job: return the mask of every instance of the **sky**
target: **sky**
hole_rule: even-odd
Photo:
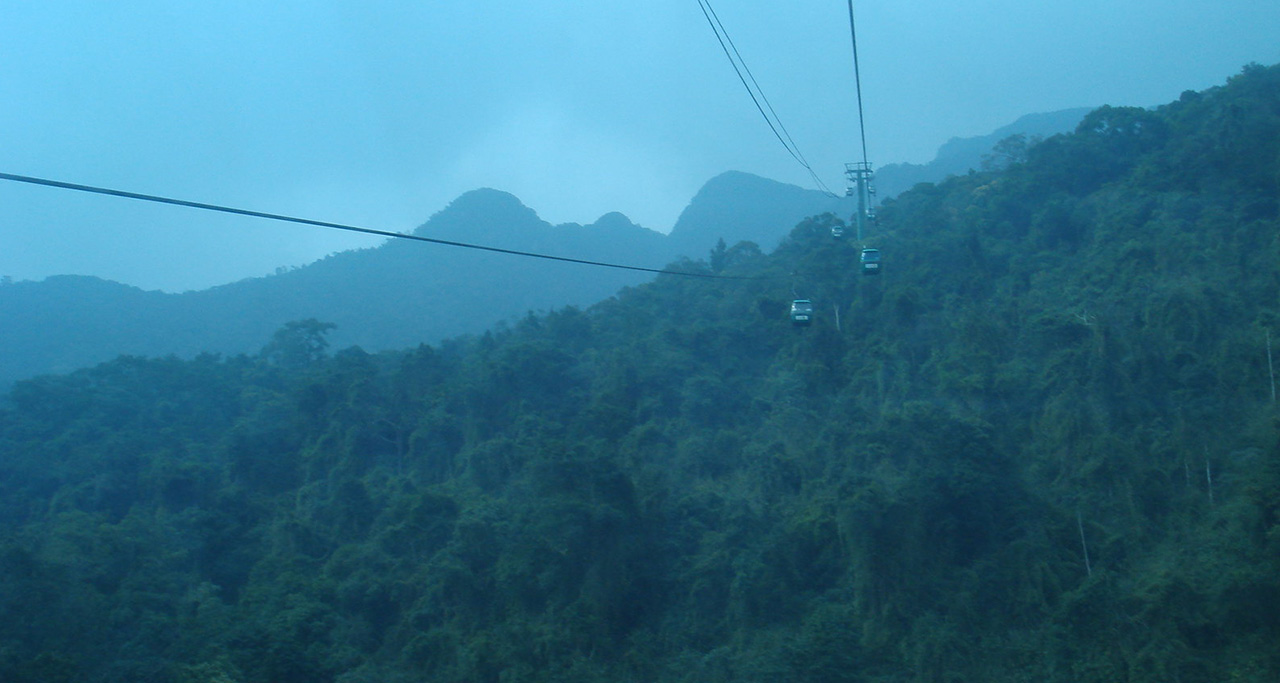
[[[488,186],[512,193],[550,223],[588,223],[617,210],[646,227],[666,233],[700,187],[717,174],[734,169],[813,189],[815,183],[774,137],[736,76],[695,0],[628,2],[573,0],[310,0],[187,2],[68,0],[0,0],[0,171],[391,231],[410,232],[465,191]],[[1154,106],[1222,83],[1248,63],[1280,63],[1280,3],[1273,0],[1003,0],[875,2],[854,2],[868,157],[874,165],[927,162],[947,139],[987,134],[1023,115],[1084,106]],[[147,289],[195,290],[308,263],[337,251],[378,246],[380,238],[0,181],[0,274],[21,282],[59,274],[92,275]],[[842,0],[716,0],[713,7],[795,145],[827,186],[841,190],[845,162],[861,160],[848,7]]]

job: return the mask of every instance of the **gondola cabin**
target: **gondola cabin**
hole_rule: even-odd
[[[844,226],[836,224],[831,227],[831,236],[836,239],[841,239],[844,235]]]
[[[806,326],[810,325],[813,317],[813,306],[810,300],[794,300],[791,306],[790,315],[793,325],[798,326]]]
[[[864,275],[876,275],[880,274],[880,253],[878,249],[870,248],[864,248],[861,252],[861,261],[862,271]]]

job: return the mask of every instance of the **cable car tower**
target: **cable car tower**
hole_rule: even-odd
[[[870,162],[845,163],[845,175],[849,182],[846,192],[846,196],[857,196],[857,207],[855,219],[857,241],[861,244],[865,225],[874,214],[874,209],[870,206],[871,198],[875,193],[873,181],[874,174]]]

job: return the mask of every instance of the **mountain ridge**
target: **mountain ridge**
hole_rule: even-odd
[[[315,318],[335,323],[334,343],[378,350],[435,342],[451,336],[475,333],[533,311],[595,303],[649,276],[618,270],[557,272],[508,256],[392,239],[379,246],[337,253],[304,266],[195,291],[172,294],[89,285],[90,280],[61,280],[41,295],[45,281],[8,283],[0,286],[0,314],[11,330],[0,342],[0,388],[22,377],[72,370],[124,354],[192,356],[202,352],[231,354],[256,352],[279,327],[292,320]],[[722,238],[728,246],[750,241],[766,252],[775,248],[797,222],[829,211],[844,216],[854,210],[852,201],[738,171],[727,171],[704,182],[667,235],[636,224],[619,212],[607,212],[591,224],[550,224],[510,192],[483,187],[463,193],[412,231],[416,236],[657,269],[679,258],[702,259]],[[1011,131],[1059,127],[1079,110],[1023,117],[985,137],[949,140],[931,166],[888,165],[877,175],[882,197],[892,197],[900,175],[940,181],[949,168],[979,164],[982,153]],[[75,282],[87,288],[74,302],[64,290]],[[484,281],[485,272],[513,279],[508,286]],[[86,301],[96,301],[101,310],[91,310]]]
[[[1071,132],[1093,108],[1081,107],[1049,112],[1024,115],[1013,122],[985,135],[969,137],[953,137],[939,148],[933,160],[922,164],[902,163],[887,164],[876,170],[876,180],[879,196],[884,199],[893,197],[921,182],[937,182],[949,176],[966,174],[970,169],[981,170],[985,156],[1001,141],[1011,136],[1020,135],[1030,139],[1050,137],[1055,134]]]
[[[0,316],[10,323],[0,358],[0,386],[37,374],[68,371],[126,354],[147,356],[254,353],[286,322],[314,317],[337,325],[333,343],[376,351],[476,333],[531,312],[569,305],[586,306],[653,276],[635,271],[565,263],[447,245],[429,245],[394,238],[376,247],[337,253],[302,267],[195,291],[175,294],[152,292],[83,275],[0,285]],[[771,233],[781,235],[802,218],[825,209],[826,199],[818,193],[743,173],[728,173],[711,180],[690,202],[691,215],[714,216],[699,205],[734,206],[745,219],[704,228],[687,216],[676,238],[637,225],[620,212],[608,212],[590,224],[550,224],[509,192],[484,187],[464,193],[413,231],[418,236],[494,248],[655,269],[683,256],[697,258],[711,249],[720,236],[733,243]]]

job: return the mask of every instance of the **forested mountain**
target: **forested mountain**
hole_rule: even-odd
[[[1075,131],[1029,147],[1005,167],[918,186],[883,205],[873,242],[885,256],[882,276],[861,276],[856,245],[831,239],[832,214],[806,218],[772,254],[746,243],[713,250],[693,267],[726,280],[663,275],[592,306],[532,315],[482,334],[375,355],[354,347],[329,352],[329,321],[292,321],[257,355],[117,359],[92,369],[18,382],[0,413],[0,676],[5,681],[343,682],[504,681],[1204,682],[1280,680],[1280,429],[1272,350],[1280,290],[1280,68],[1251,66],[1223,85],[1152,110],[1104,107],[1088,114]],[[819,316],[811,327],[792,327],[786,305],[796,295],[814,300]]]
[[[921,182],[938,182],[952,175],[964,175],[972,169],[983,170],[985,166],[998,165],[1007,161],[995,148],[1010,138],[1020,139],[1022,143],[1072,131],[1090,110],[1089,108],[1075,108],[1059,111],[1027,115],[986,135],[964,138],[954,137],[941,147],[932,161],[923,164],[893,163],[882,166],[876,171],[876,183],[880,197],[891,198]]]
[[[339,346],[357,345],[372,351],[400,348],[484,330],[496,323],[567,305],[587,306],[610,296],[622,287],[652,279],[648,273],[576,266],[394,239],[376,248],[339,253],[301,268],[182,295],[148,292],[91,277],[68,276],[0,285],[0,352],[0,389],[7,389],[14,380],[50,372],[66,372],[126,354],[151,356],[174,354],[188,359],[202,352],[257,353],[275,330],[288,321],[315,317],[338,324],[332,341]],[[551,226],[509,194],[489,189],[465,193],[416,231],[419,236],[658,269],[678,256],[703,254],[721,239],[757,241],[770,250],[799,219],[839,207],[823,194],[741,173],[727,173],[708,182],[688,206],[671,237],[635,225],[619,213],[608,213],[591,225],[566,224]]]

